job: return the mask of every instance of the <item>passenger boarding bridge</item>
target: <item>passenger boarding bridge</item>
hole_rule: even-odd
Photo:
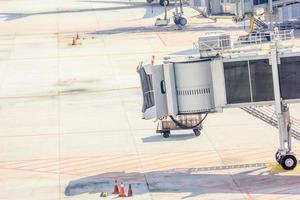
[[[293,46],[291,42],[285,42],[293,40],[293,31],[280,32],[276,31],[267,36],[260,36],[243,43],[240,41],[233,43],[231,37],[225,33],[209,35],[199,38],[198,45],[200,56],[191,56],[183,58],[166,58],[163,64],[157,65],[146,65],[140,64],[137,71],[140,75],[144,101],[143,106],[143,119],[156,119],[161,120],[169,116],[177,124],[176,117],[185,116],[222,112],[223,108],[239,107],[274,126],[278,127],[279,131],[280,146],[276,154],[276,160],[286,170],[294,169],[297,164],[297,160],[291,150],[291,136],[297,133],[293,128],[289,114],[288,104],[300,102],[300,49]],[[276,119],[273,120],[270,116],[265,117],[257,110],[251,108],[266,105],[274,105]]]

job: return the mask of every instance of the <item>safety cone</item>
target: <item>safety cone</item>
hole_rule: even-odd
[[[126,196],[130,197],[134,195],[133,194],[131,184],[129,184],[128,195]]]
[[[154,65],[155,57],[156,56],[152,55],[151,64],[152,65]]]
[[[112,194],[119,194],[119,190],[118,186],[117,179],[115,179],[114,184],[114,190]]]
[[[121,186],[120,191],[118,196],[121,197],[126,197],[126,195],[124,185],[122,181],[120,186],[120,188]]]
[[[79,40],[80,38],[79,34],[77,32],[76,36],[76,40]]]
[[[76,41],[74,37],[73,38],[72,45],[75,46],[76,45]]]

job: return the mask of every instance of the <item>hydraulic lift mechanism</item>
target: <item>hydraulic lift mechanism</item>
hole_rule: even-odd
[[[293,40],[292,31],[286,31],[280,32],[278,30],[270,33],[270,40],[265,40],[251,41],[251,43],[236,45],[240,48],[235,48],[230,36],[225,33],[210,36],[200,37],[198,45],[200,56],[190,56],[182,58],[166,58],[162,64],[156,65],[146,65],[140,64],[137,70],[140,76],[144,103],[142,111],[144,119],[156,119],[166,124],[166,118],[172,119],[177,128],[188,128],[201,130],[203,121],[207,114],[221,112],[224,108],[271,105],[275,106],[278,125],[280,146],[275,156],[276,160],[284,169],[289,170],[294,169],[297,164],[297,160],[292,151],[291,146],[291,129],[292,125],[289,114],[288,104],[293,103],[300,102],[300,50],[290,45],[287,40]],[[168,137],[172,128],[160,128],[158,132],[162,133]],[[200,115],[205,115],[204,119]],[[187,119],[192,119],[189,123]]]

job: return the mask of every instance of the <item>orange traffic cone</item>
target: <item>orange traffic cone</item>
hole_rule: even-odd
[[[129,184],[128,195],[126,196],[130,197],[134,195],[133,194],[131,184]]]
[[[119,190],[118,186],[117,179],[115,179],[114,184],[114,190],[112,194],[119,194]]]
[[[121,187],[120,185],[121,189],[120,187],[119,197],[126,197],[126,195],[124,185],[122,181],[121,183]]]
[[[80,38],[78,32],[76,35],[76,40],[79,40]]]
[[[76,45],[76,41],[74,37],[73,38],[72,44],[73,46]]]
[[[155,57],[156,56],[152,55],[151,64],[152,65],[154,65]]]

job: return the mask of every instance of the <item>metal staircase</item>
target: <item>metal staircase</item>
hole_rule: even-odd
[[[276,116],[275,111],[273,106],[262,106],[258,107],[254,106],[249,106],[251,107],[242,107],[241,109],[253,116],[263,121],[276,128],[278,128],[278,121]],[[290,130],[292,135],[295,139],[300,140],[300,120],[297,119],[293,117],[290,117],[291,122],[291,126]]]
[[[288,5],[300,3],[300,0],[278,0],[274,1],[274,0],[273,1],[272,5],[274,9],[275,8],[286,6]],[[268,3],[265,3],[261,4],[255,5],[256,10],[258,8],[263,8],[267,9],[268,7]]]
[[[279,7],[280,7],[293,4],[300,3],[300,0],[279,0],[277,1],[273,1],[273,6],[274,8]]]
[[[259,29],[263,29],[264,30],[268,29],[268,25],[264,22],[261,20],[254,17],[254,23]]]

